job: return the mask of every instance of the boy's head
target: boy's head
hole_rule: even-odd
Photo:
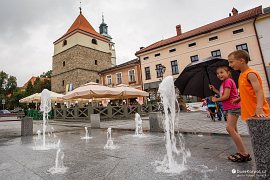
[[[238,50],[233,52],[228,55],[229,66],[233,68],[235,70],[240,70],[243,66],[247,65],[249,60],[250,60],[250,56],[249,55],[246,51],[242,50]]]

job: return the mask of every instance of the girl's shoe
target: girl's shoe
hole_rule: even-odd
[[[240,153],[235,153],[237,154],[231,155],[228,157],[228,160],[231,160],[233,162],[245,162],[253,160],[252,159],[250,155],[251,154],[243,155]]]

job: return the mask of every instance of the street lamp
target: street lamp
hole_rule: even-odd
[[[157,66],[155,70],[156,70],[158,75],[160,75],[159,78],[160,76],[162,81],[163,80],[163,76],[166,70],[166,67],[163,65],[161,64]]]

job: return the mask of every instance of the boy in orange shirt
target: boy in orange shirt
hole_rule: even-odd
[[[238,83],[240,94],[240,98],[233,100],[233,103],[239,103],[241,99],[241,119],[246,120],[251,117],[257,116],[258,117],[266,117],[270,116],[270,109],[265,97],[262,85],[262,80],[258,72],[248,66],[248,62],[250,59],[249,55],[246,51],[242,50],[238,50],[229,54],[228,58],[229,66],[236,70],[242,71],[239,77]],[[233,160],[242,161],[249,159],[250,155],[246,153],[242,154],[236,153],[238,154],[230,156],[230,160],[235,161]]]

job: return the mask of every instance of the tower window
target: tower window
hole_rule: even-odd
[[[67,40],[64,40],[62,46],[68,45],[67,44]]]
[[[98,65],[98,61],[96,59],[95,61],[95,65]]]
[[[63,61],[63,67],[65,67],[65,61]]]
[[[63,79],[62,81],[62,86],[64,86],[64,82],[65,83]]]
[[[98,45],[97,44],[97,40],[96,39],[92,39],[92,44]]]

